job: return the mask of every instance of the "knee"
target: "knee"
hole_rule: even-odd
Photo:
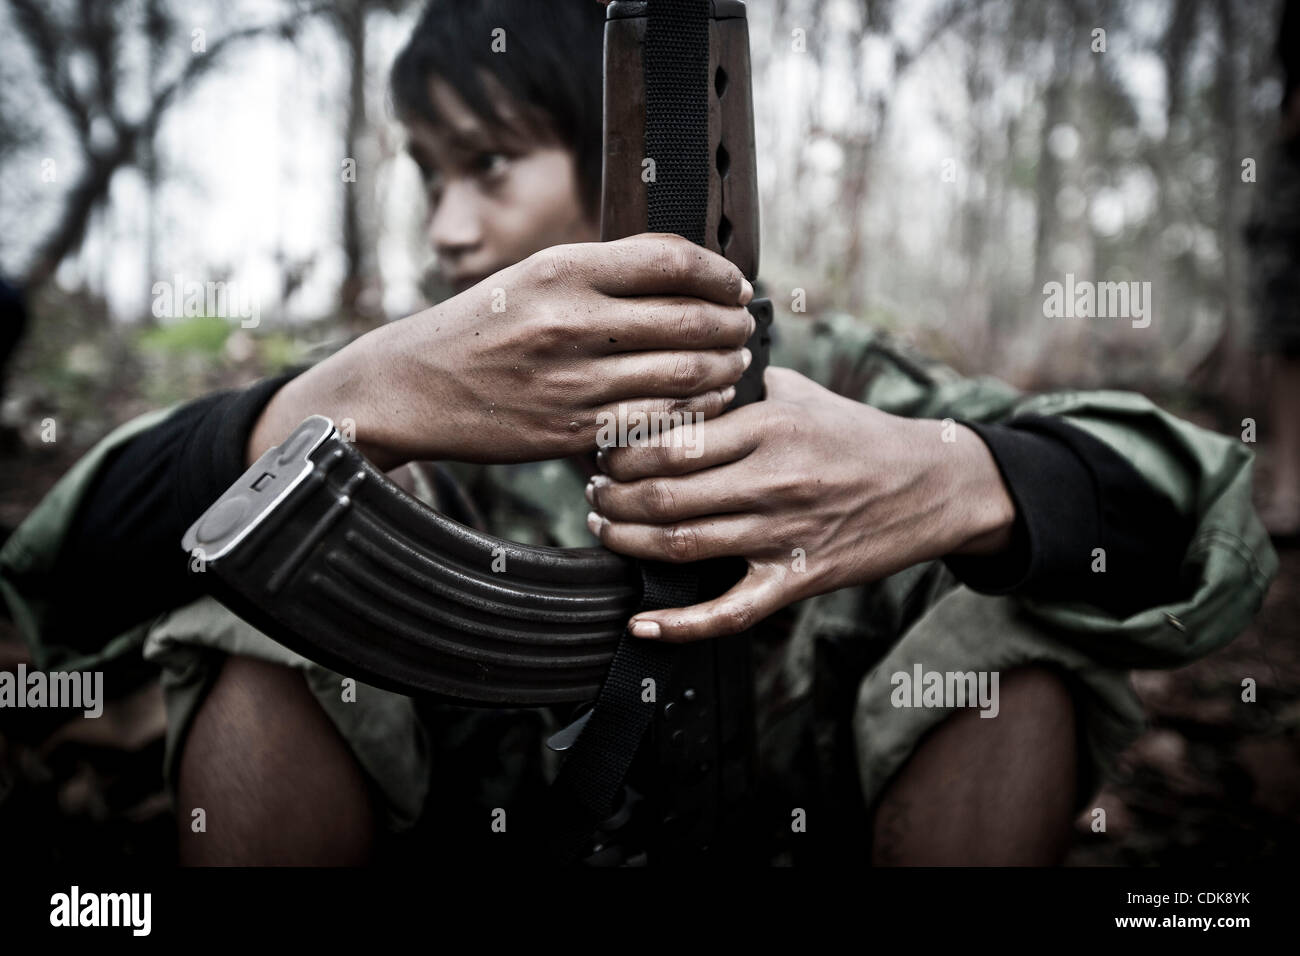
[[[1068,845],[1076,788],[1078,755],[1074,700],[1064,677],[1049,667],[1034,665],[1015,669],[1000,676],[996,719],[982,719],[977,710],[958,710],[925,736],[883,793],[875,813],[876,862],[981,864],[1058,863]]]
[[[287,864],[312,865],[362,863],[369,854],[374,828],[369,786],[353,755],[299,673],[288,667],[241,657],[229,657],[197,713],[181,750],[177,791],[181,862],[191,864]],[[196,832],[193,810],[203,808],[204,828]]]

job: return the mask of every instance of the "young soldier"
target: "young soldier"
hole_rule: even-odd
[[[514,846],[489,832],[494,808],[527,825],[556,766],[541,744],[566,716],[549,710],[469,710],[363,687],[343,701],[342,677],[286,650],[201,594],[202,575],[186,576],[182,531],[262,452],[313,412],[355,421],[358,446],[423,499],[496,534],[536,545],[604,545],[634,556],[680,561],[724,554],[746,557],[750,574],[728,595],[698,607],[638,614],[631,631],[650,640],[702,640],[753,626],[759,659],[760,833],[773,859],[848,853],[886,863],[1045,863],[1058,861],[1103,769],[1142,727],[1127,668],[1178,665],[1230,641],[1260,603],[1276,561],[1249,503],[1250,453],[1240,444],[1176,420],[1139,395],[1110,392],[1025,396],[991,379],[966,379],[906,351],[851,316],[781,317],[765,401],[718,417],[745,365],[751,289],[731,264],[676,237],[648,236],[598,244],[602,11],[588,0],[431,1],[393,71],[392,92],[429,191],[428,237],[457,296],[370,333],[308,370],[147,416],[112,433],[68,474],[0,553],[0,583],[42,666],[95,667],[139,652],[162,667],[168,707],[167,778],[175,786],[182,860],[197,863],[353,863],[373,858],[379,833],[422,829],[441,858]],[[637,410],[680,406],[705,413],[697,459],[670,448],[616,448],[594,460],[597,415],[624,403]],[[920,672],[999,675],[996,720],[956,706],[914,707],[896,677]],[[509,55],[490,53],[492,30],[507,29]],[[808,834],[791,835],[794,809],[807,813]],[[506,312],[491,310],[492,289],[507,290]],[[206,831],[191,827],[195,808],[206,811]]]

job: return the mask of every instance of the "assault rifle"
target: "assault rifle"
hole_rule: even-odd
[[[722,593],[738,579],[744,562],[722,560],[681,567],[630,560],[600,548],[564,549],[525,546],[476,531],[428,508],[394,484],[345,441],[329,419],[313,415],[262,457],[192,525],[181,546],[202,563],[211,593],[237,614],[294,650],[334,670],[409,695],[432,694],[457,703],[487,706],[579,705],[582,716],[550,741],[566,754],[553,796],[552,850],[560,861],[590,858],[597,846],[605,860],[634,816],[639,846],[627,846],[615,861],[643,850],[652,862],[748,852],[744,807],[754,775],[753,675],[747,634],[680,647],[632,639],[624,626],[637,609],[694,603]],[[736,0],[619,0],[606,11],[602,238],[608,240],[648,231],[676,232],[729,258],[753,281],[758,273],[758,217],[748,36],[744,4]],[[771,319],[770,302],[754,300],[753,359],[732,406],[762,399]],[[490,569],[499,555],[506,555],[506,573]]]

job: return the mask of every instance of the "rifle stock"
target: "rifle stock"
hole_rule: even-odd
[[[709,76],[708,137],[712,169],[709,178],[704,245],[736,264],[751,281],[757,278],[759,261],[759,214],[748,32],[744,3],[734,0],[713,0],[709,28]],[[607,11],[604,72],[604,160],[602,174],[601,237],[605,242],[647,231],[647,176],[658,167],[648,167],[645,140],[646,93],[642,56],[646,30],[646,2],[616,0]]]

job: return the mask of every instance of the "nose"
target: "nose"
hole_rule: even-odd
[[[451,265],[478,249],[482,243],[482,231],[481,212],[472,186],[468,183],[452,182],[447,184],[431,218],[428,230],[429,241],[441,260]]]

